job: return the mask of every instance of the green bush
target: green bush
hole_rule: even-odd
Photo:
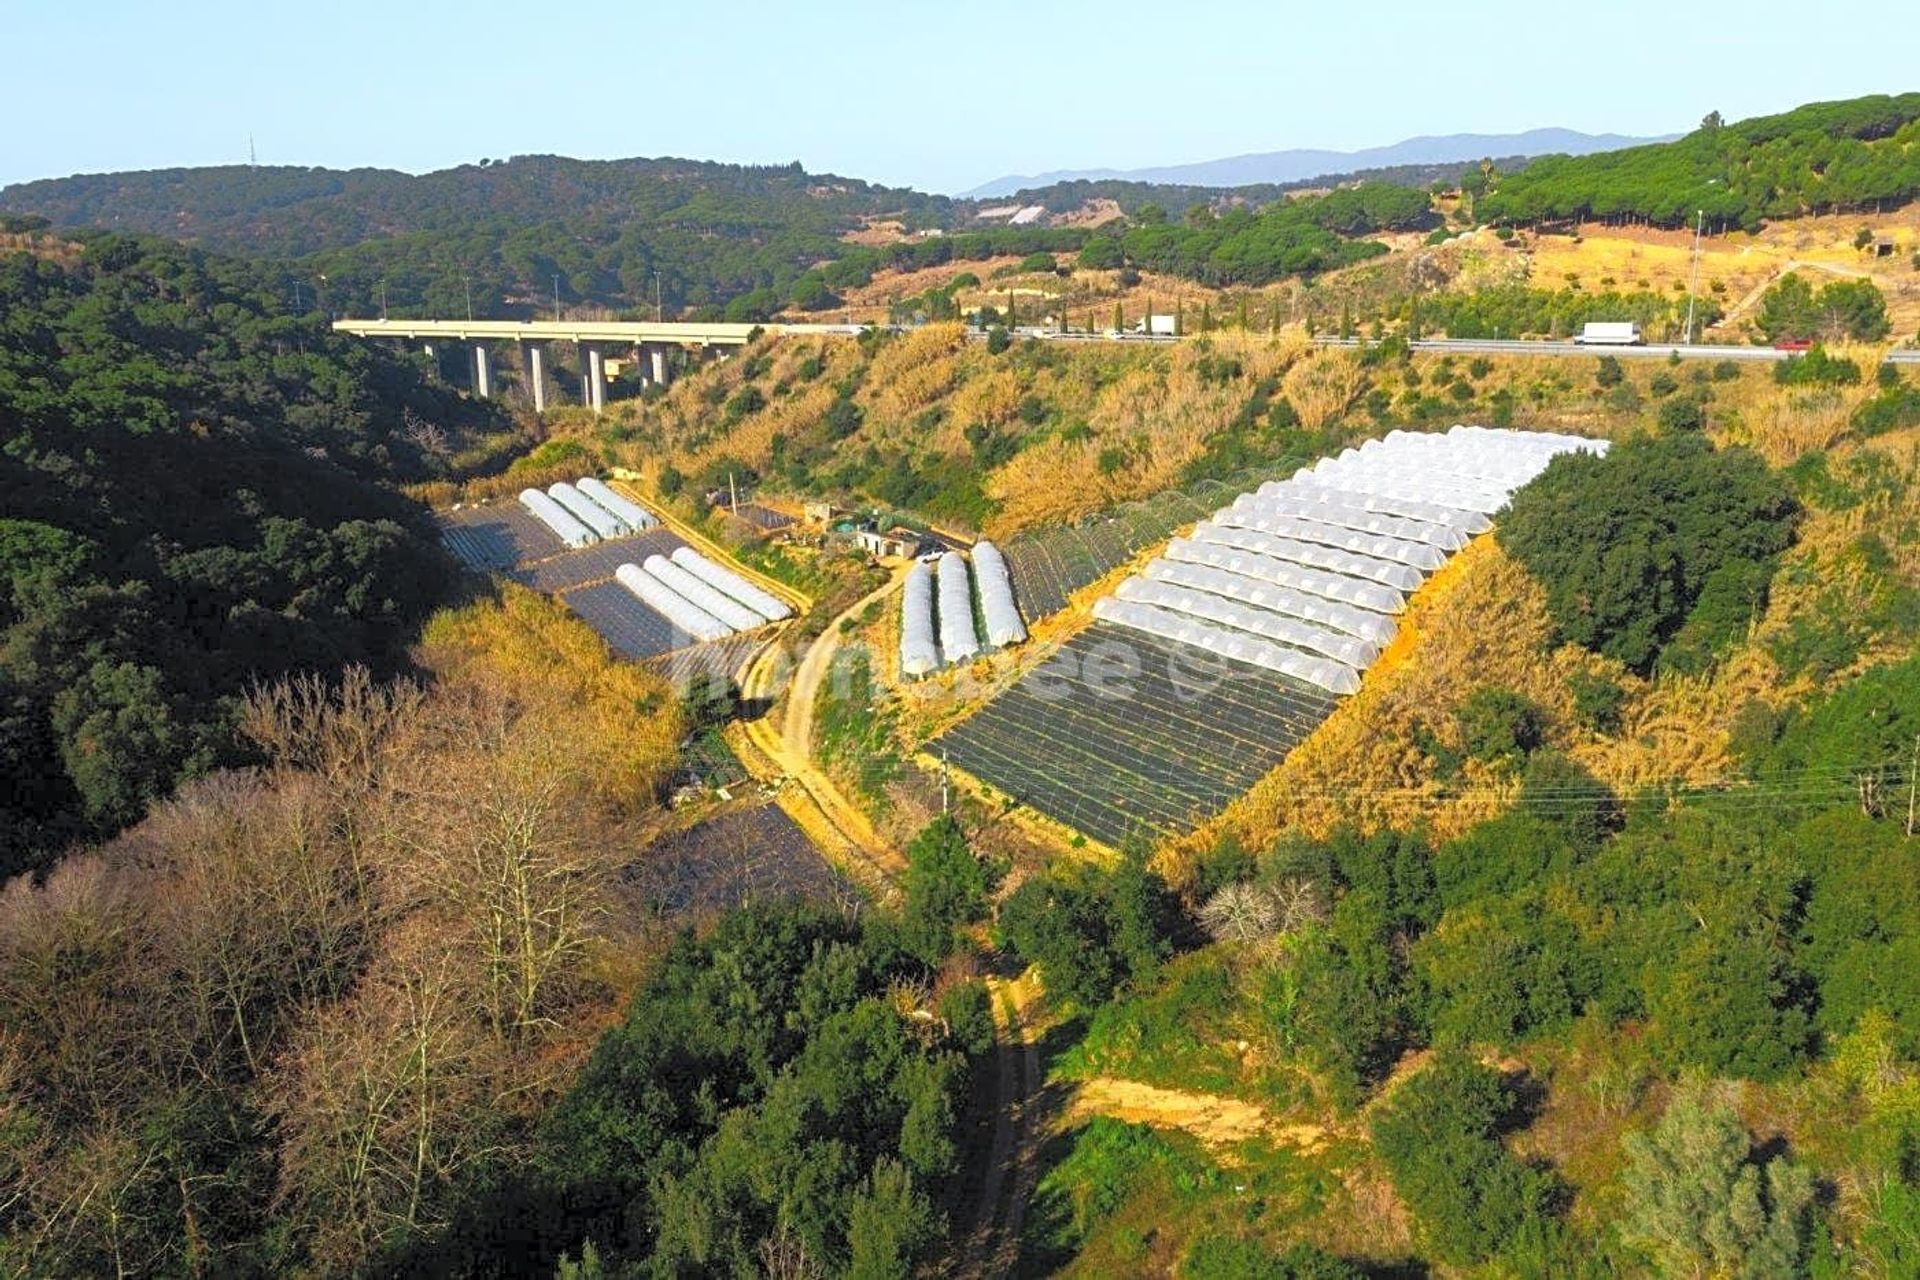
[[[1555,626],[1563,636],[1645,673],[1685,622],[1710,577],[1725,565],[1741,561],[1766,566],[1791,543],[1796,508],[1787,486],[1750,452],[1739,449],[1714,450],[1699,434],[1686,434],[1621,441],[1603,457],[1584,454],[1557,457],[1541,477],[1518,493],[1496,536],[1542,585]]]
[[[1699,432],[1707,426],[1707,417],[1704,405],[1696,399],[1687,397],[1666,400],[1660,405],[1657,415],[1657,421],[1663,432],[1670,433]]]
[[[1850,386],[1860,384],[1862,374],[1858,364],[1850,359],[1828,355],[1823,346],[1817,344],[1803,355],[1793,355],[1775,364],[1773,378],[1777,384],[1785,386]]]
[[[1462,705],[1458,717],[1463,742],[1469,757],[1489,763],[1515,763],[1543,745],[1546,726],[1545,715],[1537,705],[1512,690],[1494,687],[1483,687],[1475,690]]]
[[[1553,1180],[1510,1156],[1498,1138],[1517,1108],[1510,1088],[1500,1075],[1463,1054],[1443,1051],[1377,1110],[1370,1124],[1374,1145],[1428,1247],[1442,1260],[1461,1266],[1489,1260],[1499,1254],[1531,1221],[1550,1216],[1555,1196]]]

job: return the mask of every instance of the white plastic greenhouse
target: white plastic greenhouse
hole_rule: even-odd
[[[655,554],[645,558],[643,569],[679,595],[736,631],[748,631],[765,624],[765,619],[748,607],[724,594],[663,555]]]
[[[594,530],[601,540],[611,540],[622,536],[629,531],[624,522],[610,512],[601,507],[572,485],[562,481],[550,485],[547,492],[552,499],[582,522]]]
[[[1248,575],[1218,566],[1166,558],[1152,562],[1142,570],[1142,577],[1238,599],[1252,599],[1248,592],[1257,588],[1261,594],[1257,603],[1276,612],[1346,633],[1378,649],[1390,641],[1398,626],[1392,617],[1273,583],[1257,575]]]
[[[564,545],[576,549],[594,544],[600,539],[592,529],[570,513],[546,493],[538,489],[528,487],[519,494],[519,501],[538,519],[560,538]]]
[[[621,495],[596,477],[588,476],[580,479],[576,484],[578,490],[618,518],[635,532],[643,531],[658,524],[657,519],[641,505]]]
[[[619,565],[614,574],[617,581],[635,595],[644,604],[667,619],[677,629],[702,641],[718,640],[733,633],[732,628],[693,604],[633,563]]]
[[[1215,517],[1222,524],[1268,532],[1301,541],[1318,543],[1404,564],[1421,570],[1432,571],[1445,563],[1446,555],[1441,548],[1422,542],[1411,541],[1376,533],[1368,533],[1274,513],[1243,498]]]
[[[1233,595],[1222,595],[1144,576],[1126,579],[1115,591],[1116,598],[1158,607],[1248,633],[1338,661],[1358,671],[1366,668],[1378,655],[1378,647],[1369,641],[1284,614],[1270,606],[1279,589],[1261,586],[1235,588]]]
[[[1308,543],[1274,534],[1207,521],[1195,526],[1194,537],[1198,540],[1233,546],[1350,577],[1384,584],[1404,592],[1414,591],[1424,579],[1423,572],[1410,566],[1317,543]]]
[[[1513,494],[1561,454],[1577,451],[1604,453],[1607,444],[1566,435],[1458,426],[1443,434],[1395,431],[1246,494],[1195,527],[1190,538],[1172,538],[1163,554],[1094,605],[1103,620],[1281,672],[1341,695],[1357,690],[1362,673],[1392,639],[1406,597],[1504,509]]]
[[[1383,615],[1400,613],[1405,607],[1405,595],[1392,587],[1321,570],[1229,545],[1176,538],[1169,543],[1164,559],[1208,565],[1263,580]]]
[[[972,549],[972,561],[976,586],[985,623],[987,642],[997,648],[1025,642],[1027,633],[1015,601],[1007,563],[998,548],[990,541],[980,540]]]
[[[1345,495],[1326,490],[1310,490],[1290,480],[1264,483],[1256,494],[1244,496],[1233,505],[1237,508],[1244,504],[1255,505],[1271,513],[1432,545],[1449,551],[1461,549],[1469,538],[1464,532],[1446,523],[1368,511],[1359,495]]]
[[[791,609],[777,598],[750,582],[741,575],[712,561],[690,547],[682,546],[671,554],[672,561],[711,586],[760,615],[766,621],[777,621],[791,616]]]
[[[1094,604],[1094,613],[1097,618],[1284,674],[1337,694],[1357,692],[1361,679],[1353,669],[1334,661],[1318,657],[1242,632],[1234,631],[1150,605],[1105,596]]]
[[[969,660],[979,653],[980,645],[975,626],[967,562],[958,552],[948,551],[938,561],[938,619],[941,653],[946,663],[955,664]]]
[[[934,585],[932,572],[925,563],[916,561],[909,570],[903,592],[900,659],[902,673],[908,676],[923,676],[936,670],[941,663],[934,627]]]

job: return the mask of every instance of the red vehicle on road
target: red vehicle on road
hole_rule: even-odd
[[[1796,337],[1778,338],[1773,344],[1774,349],[1791,352],[1804,352],[1810,350],[1814,344],[1812,338]]]

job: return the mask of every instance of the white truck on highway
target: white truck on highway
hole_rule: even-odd
[[[1641,345],[1644,341],[1638,324],[1633,322],[1587,322],[1573,340],[1576,344],[1585,345],[1626,346]]]

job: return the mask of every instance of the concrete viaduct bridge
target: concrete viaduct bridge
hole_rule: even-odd
[[[627,353],[644,362],[643,377],[663,385],[668,379],[667,353],[671,347],[692,348],[704,354],[746,344],[753,332],[855,336],[863,326],[844,324],[769,324],[644,321],[554,321],[346,319],[333,322],[334,330],[358,336],[424,343],[430,353],[438,342],[472,344],[475,394],[488,399],[493,392],[490,345],[511,342],[520,350],[536,413],[547,408],[546,348],[549,343],[574,343],[583,353],[582,401],[598,413],[605,408],[605,361],[610,351]]]

